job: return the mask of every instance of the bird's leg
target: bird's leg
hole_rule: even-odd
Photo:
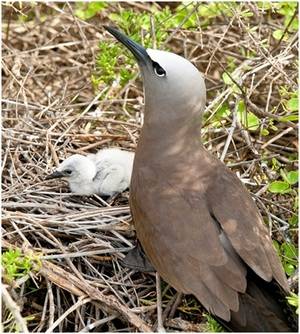
[[[160,276],[157,271],[156,274],[156,283],[157,301],[157,330],[159,333],[164,332],[166,332],[165,328],[163,327],[162,308],[162,304],[161,287],[161,283]]]
[[[111,203],[112,205],[114,201],[118,198],[120,194],[118,193],[113,195],[109,197],[108,196],[107,203],[111,205]]]
[[[124,266],[137,271],[142,272],[154,272],[155,270],[147,258],[142,248],[141,247],[140,243],[137,243],[137,245],[127,253],[125,257],[121,262]]]
[[[106,202],[109,205],[111,205],[119,195],[118,193],[116,194],[109,196],[111,195],[102,195],[100,196],[102,200]]]

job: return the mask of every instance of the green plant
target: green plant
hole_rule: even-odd
[[[259,128],[260,124],[260,120],[259,119],[256,115],[251,112],[246,110],[245,104],[243,100],[240,100],[238,106],[237,117],[240,122],[244,127],[250,131],[255,131]]]
[[[299,314],[299,299],[298,295],[292,292],[289,294],[291,295],[286,297],[288,301],[288,303],[296,308],[296,314]]]
[[[124,9],[117,13],[111,13],[109,16],[110,20],[114,21],[118,27],[134,40],[139,43],[141,43],[146,47],[152,47],[154,39],[158,47],[165,41],[168,35],[166,30],[175,23],[170,21],[171,13],[167,7],[160,11],[153,7],[153,15],[145,12],[136,12],[131,9],[125,10]],[[118,44],[114,44],[110,41],[101,41],[99,44],[99,50],[96,61],[96,70],[92,75],[92,82],[95,89],[99,87],[100,84],[106,84],[111,85],[114,81],[122,87],[134,76],[133,65],[134,67],[135,62],[131,55],[128,57],[129,52]],[[151,15],[153,20],[155,29],[155,36],[150,36],[151,26]],[[145,31],[142,41],[141,31]]]
[[[273,31],[272,35],[274,39],[279,40],[287,41],[289,37],[289,34],[294,32],[298,30],[298,18],[297,13],[295,16],[295,11],[297,11],[297,2],[293,2],[289,1],[291,2],[274,2],[269,8],[276,12],[284,17],[284,23],[282,28],[277,29]]]
[[[280,180],[274,181],[269,184],[268,189],[271,193],[277,193],[281,194],[288,193],[292,191],[292,186],[296,184],[298,181],[298,171],[291,171],[287,172],[284,168],[280,169],[280,174],[282,178],[282,180]]]
[[[215,112],[213,117],[211,118],[209,122],[210,126],[214,128],[218,128],[222,126],[222,124],[226,119],[231,113],[229,106],[227,102],[225,102],[217,108]],[[205,113],[204,118],[204,119],[209,115],[207,115]]]
[[[4,277],[7,282],[11,282],[16,279],[20,278],[26,275],[33,270],[35,264],[40,265],[40,261],[38,256],[30,255],[26,255],[22,254],[20,250],[9,249],[9,250],[3,253],[1,258],[1,262],[4,270]]]
[[[239,6],[234,3],[230,4],[215,3],[199,6],[197,10],[194,3],[184,4],[178,6],[173,13],[167,6],[160,10],[153,6],[151,8],[151,13],[143,11],[139,12],[130,9],[122,10],[109,14],[109,19],[114,22],[124,33],[137,42],[142,44],[147,48],[156,46],[158,49],[166,40],[169,34],[168,30],[181,25],[185,29],[196,28],[199,24],[198,16],[205,17],[215,17],[224,12],[229,15],[232,15],[232,8]],[[96,62],[96,70],[92,76],[92,80],[94,88],[98,88],[100,84],[112,84],[119,75],[117,82],[123,87],[133,76],[132,69],[135,63],[131,56],[122,61],[122,59],[117,60],[117,55],[128,54],[121,46],[112,45],[111,41],[103,41],[99,43],[99,50]],[[76,14],[80,15],[83,19],[95,14],[95,8],[90,8],[82,9],[82,5]],[[151,36],[152,24],[155,31],[155,36]],[[231,59],[230,65],[232,69],[235,65]],[[99,5],[101,10],[105,7]],[[125,68],[123,63],[127,63]]]
[[[159,11],[153,7],[153,13],[151,14],[144,12],[138,13],[132,10],[123,10],[118,13],[110,13],[109,18],[117,24],[119,28],[125,32],[129,36],[134,40],[139,43],[143,43],[146,48],[153,46],[153,40],[155,39],[156,44],[158,48],[163,43],[169,34],[165,30],[173,26],[173,20],[170,21],[171,13],[168,7],[164,8],[163,10]],[[152,17],[155,29],[155,36],[150,36],[151,26],[151,19]],[[144,31],[143,41],[142,42],[141,31]]]
[[[208,314],[204,314],[205,319],[206,317],[207,332],[223,332],[225,331],[223,327],[210,315]]]
[[[281,97],[281,104],[286,114],[279,119],[283,122],[288,121],[293,121],[297,122],[299,118],[298,113],[298,91],[289,92],[287,88],[283,86],[279,89],[279,93]]]
[[[120,82],[122,86],[132,78],[134,74],[131,69],[134,63],[132,59],[128,59],[129,66],[123,67],[118,71],[117,66],[118,62],[122,61],[122,57],[124,60],[124,56],[118,57],[123,51],[120,45],[116,44],[111,45],[111,44],[104,41],[99,43],[99,51],[97,55],[96,62],[96,72],[92,74],[92,83],[96,89],[101,83],[110,85],[119,77]],[[125,58],[124,62],[127,61]]]
[[[284,242],[280,244],[275,240],[274,239],[273,243],[276,249],[282,260],[283,266],[285,271],[288,276],[291,276],[295,271],[298,265],[298,260],[297,253],[298,255],[298,250],[294,244],[290,242]]]
[[[278,2],[276,5],[277,8],[275,9],[277,13],[281,14],[284,18],[284,26],[286,27],[290,24],[289,28],[290,28],[291,31],[297,31],[298,29],[298,16],[296,15],[291,23],[290,22],[294,15],[295,11],[297,11],[297,7],[298,5],[296,1],[291,1],[287,2]]]
[[[77,2],[75,6],[75,15],[80,18],[80,19],[85,20],[89,19],[93,17],[107,7],[108,3],[106,2],[96,2],[92,1],[90,2]]]

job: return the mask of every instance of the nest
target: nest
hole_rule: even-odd
[[[32,8],[25,2],[19,9],[8,3],[3,9],[3,52],[2,123],[2,245],[4,250],[17,249],[37,260],[34,269],[18,280],[4,284],[4,330],[16,323],[23,331],[46,332],[109,331],[149,331],[157,329],[156,277],[154,273],[141,273],[122,266],[120,261],[136,242],[134,228],[131,219],[127,192],[108,203],[96,195],[87,197],[71,194],[64,183],[43,180],[62,160],[74,153],[89,154],[105,147],[120,147],[134,152],[138,140],[143,108],[141,81],[136,77],[123,87],[112,85],[94,91],[90,79],[95,67],[99,40],[114,40],[100,26],[108,22],[108,13],[120,10],[117,4],[112,4],[90,22],[81,21],[74,14],[74,4],[37,4]],[[269,224],[272,237],[280,241],[286,238],[298,239],[286,223],[292,213],[293,199],[287,195],[272,194],[267,191],[268,181],[278,177],[266,162],[275,157],[288,169],[296,169],[296,162],[289,159],[291,152],[297,154],[297,136],[295,122],[279,122],[286,113],[281,102],[279,91],[282,85],[291,91],[297,90],[297,68],[298,42],[296,33],[287,40],[272,40],[273,27],[280,26],[284,18],[270,11],[262,12],[253,2],[242,5],[252,13],[251,27],[258,27],[253,31],[244,24],[243,17],[237,12],[231,17],[216,17],[210,29],[183,29],[179,26],[170,30],[166,46],[174,52],[185,55],[205,74],[208,91],[208,100],[202,133],[204,145],[233,169],[244,180]],[[192,296],[181,297],[168,284],[162,283],[162,316],[167,330],[192,331],[204,331],[206,321],[202,314],[204,310]],[[245,101],[249,110],[259,118],[262,125],[272,121],[277,126],[268,136],[262,137],[259,131],[250,131],[234,118],[235,110],[241,100]],[[233,57],[236,67],[233,76],[240,91],[238,95],[221,79],[227,65],[224,55]],[[224,101],[228,102],[233,113],[223,118],[218,127],[212,127],[210,121]],[[139,11],[151,11],[148,3],[121,4]],[[30,12],[34,19],[22,22],[17,15]],[[242,50],[256,51],[254,57],[246,56]],[[268,40],[268,49],[263,45]]]

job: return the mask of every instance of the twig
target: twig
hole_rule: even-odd
[[[71,313],[79,307],[89,302],[93,299],[82,296],[81,296],[75,304],[74,304],[55,321],[52,326],[51,326],[44,332],[47,333],[47,334],[53,332],[54,329]]]
[[[16,322],[16,323],[21,331],[21,332],[25,333],[29,333],[26,323],[26,322],[22,316],[21,315],[19,306],[16,303],[11,297],[6,288],[8,286],[4,284],[2,284],[2,295],[4,302],[8,308],[11,312]]]
[[[160,276],[158,272],[156,272],[156,285],[157,303],[157,331],[160,332],[166,332],[166,331],[163,325],[162,312],[162,302],[161,287],[161,283]]]
[[[54,324],[54,317],[55,311],[54,298],[52,290],[52,284],[48,281],[50,280],[46,279],[47,287],[48,296],[49,300],[49,320],[48,324],[49,328]]]
[[[47,261],[43,261],[42,267],[40,269],[40,274],[44,276],[57,285],[64,289],[65,289],[78,296],[84,296],[85,294],[91,297],[92,300],[97,300],[104,304],[109,310],[114,310],[121,313],[130,323],[143,332],[151,332],[151,328],[140,318],[129,309],[125,306],[120,303],[115,297],[111,296],[106,296],[102,294],[99,290],[94,288],[86,283],[80,280],[72,274],[68,273],[61,268]]]
[[[294,130],[294,128],[292,127],[288,127],[290,128],[287,128],[277,135],[272,138],[261,146],[261,149],[263,149],[270,145],[272,143],[276,141],[283,136]]]
[[[105,324],[105,323],[115,319],[118,316],[116,315],[112,315],[107,317],[96,321],[88,325],[80,330],[80,333],[87,332],[89,332],[98,327],[101,325]]]
[[[231,127],[229,129],[228,137],[227,137],[222,154],[220,158],[221,161],[224,161],[225,157],[227,152],[235,130],[237,121],[237,110],[239,102],[239,100],[237,100],[235,106],[233,113],[233,118]]]
[[[298,4],[297,5],[293,15],[292,16],[290,20],[286,26],[279,40],[272,50],[271,51],[270,53],[273,54],[279,47],[281,43],[292,23],[296,17],[299,11]]]

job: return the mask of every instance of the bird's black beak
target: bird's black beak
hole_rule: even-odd
[[[147,63],[152,62],[152,61],[145,48],[139,44],[135,42],[130,39],[125,35],[119,31],[114,28],[108,26],[104,26],[105,29],[109,32],[119,41],[130,50],[140,65],[141,64],[146,65]]]
[[[51,174],[47,176],[46,176],[45,180],[48,180],[57,178],[61,178],[65,176],[63,172],[57,171],[56,171]]]

